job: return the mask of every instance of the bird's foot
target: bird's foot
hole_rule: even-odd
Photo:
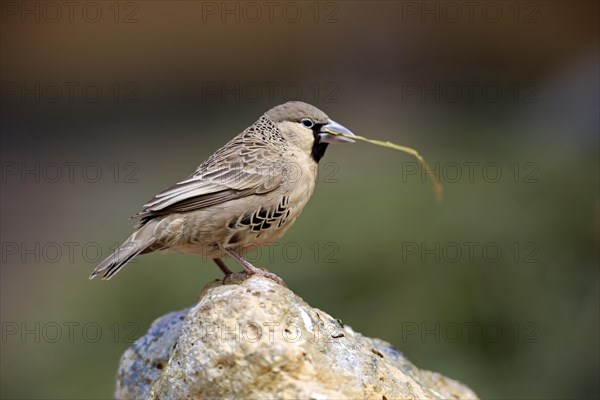
[[[272,280],[285,287],[288,287],[283,280],[275,274],[271,272],[265,270],[254,266],[249,262],[242,257],[242,256],[232,249],[224,249],[244,268],[244,274],[249,275],[261,275]],[[227,276],[234,275],[238,275],[237,274],[227,274]]]
[[[272,280],[284,287],[288,287],[287,286],[283,279],[279,277],[275,274],[271,272],[263,270],[264,269],[257,268],[258,272],[246,272],[248,271],[238,272],[226,275],[223,279],[223,284],[233,283],[239,280],[244,280],[254,275],[260,275]]]
[[[221,259],[217,258],[213,260],[219,267],[225,275],[223,279],[223,284],[241,279],[246,279],[253,275],[261,275],[266,277],[285,287],[288,287],[283,280],[275,274],[271,272],[265,270],[254,266],[246,260],[238,255],[242,260],[240,263],[244,269],[244,272],[234,273],[229,269]]]
[[[285,287],[287,287],[283,279],[279,277],[275,274],[264,269],[252,266],[252,269],[248,269],[244,268],[245,269],[244,273],[250,275],[261,275],[272,280],[281,285]]]

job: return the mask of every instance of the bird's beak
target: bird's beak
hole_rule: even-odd
[[[321,142],[328,143],[354,143],[355,141],[349,138],[342,136],[335,135],[336,133],[340,133],[352,136],[355,136],[351,131],[342,125],[330,120],[328,124],[322,126],[320,130],[319,137]]]

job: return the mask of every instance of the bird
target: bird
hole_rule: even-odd
[[[212,259],[227,277],[235,274],[224,264],[223,257],[232,257],[243,269],[243,275],[262,275],[284,285],[283,280],[273,273],[253,265],[242,255],[281,238],[295,221],[313,193],[319,163],[329,144],[355,142],[351,138],[354,134],[347,128],[331,119],[320,109],[302,101],[290,101],[271,108],[255,122],[215,152],[198,167],[192,175],[159,193],[142,207],[141,211],[132,217],[138,220],[133,233],[109,256],[97,265],[89,279],[100,275],[103,280],[109,280],[136,256],[156,251],[173,251]]]

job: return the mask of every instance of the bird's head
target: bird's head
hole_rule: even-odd
[[[277,106],[268,111],[265,115],[270,120],[276,125],[284,140],[290,145],[296,147],[305,152],[310,153],[313,159],[317,162],[322,158],[329,143],[352,143],[354,140],[341,136],[336,136],[335,133],[340,133],[355,136],[350,130],[330,119],[324,112],[309,104],[297,101],[292,101]]]

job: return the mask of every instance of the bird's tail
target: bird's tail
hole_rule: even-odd
[[[108,280],[123,268],[131,259],[140,254],[154,250],[149,248],[156,242],[157,238],[154,233],[154,224],[146,224],[130,236],[117,250],[98,265],[88,279],[92,279],[98,275],[102,275],[100,279]]]

